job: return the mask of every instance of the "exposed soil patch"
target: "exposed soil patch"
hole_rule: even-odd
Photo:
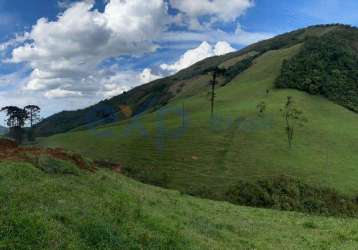
[[[0,151],[3,151],[4,150],[17,148],[17,147],[16,143],[10,140],[4,139],[0,139]]]
[[[81,155],[58,148],[54,149],[49,148],[25,147],[20,147],[16,145],[16,143],[11,140],[5,139],[0,139],[0,161],[22,161],[31,163],[36,165],[39,158],[46,156],[59,160],[67,161],[72,163],[82,170],[87,170],[93,172],[99,168],[106,168],[118,173],[122,173],[122,166],[119,164],[104,160],[100,161],[95,161],[93,162],[82,157]]]
[[[13,141],[5,139],[0,139],[0,161],[23,161],[32,163],[38,158],[42,156],[49,156],[56,159],[67,161],[71,162],[80,168],[84,170],[95,171],[97,165],[83,158],[80,154],[76,154],[71,152],[68,152],[62,149],[47,149],[32,147],[18,147]]]

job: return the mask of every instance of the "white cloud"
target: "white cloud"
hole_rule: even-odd
[[[72,91],[61,89],[55,89],[45,92],[45,97],[50,98],[59,98],[70,97],[74,97],[83,96],[83,94],[81,92],[77,91]]]
[[[238,25],[236,32],[228,33],[218,29],[214,30],[212,24],[216,22],[233,22],[254,4],[252,0],[146,0],[102,0],[106,5],[102,12],[93,8],[95,0],[57,0],[62,11],[55,20],[51,21],[45,18],[39,19],[29,32],[22,35],[17,35],[12,39],[0,45],[0,55],[1,59],[11,56],[4,62],[13,63],[21,63],[25,65],[26,70],[20,74],[11,74],[0,77],[0,99],[6,99],[16,105],[34,103],[44,107],[47,114],[64,109],[75,109],[93,104],[99,100],[117,95],[130,89],[134,86],[152,81],[185,68],[207,57],[229,53],[235,49],[230,45],[246,45],[273,36],[265,33],[253,33],[245,31]],[[138,56],[155,51],[159,43],[171,50],[173,44],[181,49],[191,47],[199,43],[203,43],[197,48],[189,50],[175,63],[161,65],[163,72],[159,73],[148,68],[142,71],[126,70],[117,66],[113,66],[109,59],[125,56]],[[180,12],[174,16],[168,14],[168,2]],[[168,25],[180,26],[182,31],[168,32]],[[11,82],[16,82],[15,87],[7,88]],[[152,56],[158,60],[160,56]],[[190,29],[197,31],[192,33]],[[143,58],[145,62],[151,62]],[[145,64],[140,61],[140,65]]]
[[[162,69],[171,73],[175,73],[192,65],[206,58],[226,54],[235,51],[230,44],[224,41],[219,41],[214,47],[207,42],[202,42],[197,48],[191,49],[187,51],[182,55],[178,61],[172,64],[163,64],[160,66]]]
[[[147,68],[145,68],[142,73],[141,73],[139,77],[140,77],[140,82],[143,83],[147,83],[161,78],[164,76],[153,74],[151,69]]]
[[[103,87],[101,91],[102,95],[106,98],[109,98],[120,94],[131,89],[133,87],[150,82],[160,78],[164,76],[160,75],[157,75],[153,73],[151,69],[147,68],[141,72],[133,71],[121,71],[118,67],[114,67],[109,70],[105,70],[101,72],[102,76],[98,78],[100,78],[101,84]]]
[[[233,35],[229,35],[231,36],[231,39],[228,40],[235,41],[237,41],[241,43],[241,44],[248,45],[255,43],[259,41],[268,39],[274,36],[273,34],[266,33],[252,32],[248,32],[242,29],[240,25],[237,25],[237,27],[235,32]]]
[[[12,47],[16,46],[24,42],[29,39],[29,33],[27,33],[27,32],[23,34],[25,35],[21,35],[17,34],[16,33],[15,38],[14,38],[2,43],[0,43],[0,52],[4,51],[9,48]]]
[[[98,83],[99,78],[103,76],[97,68],[100,63],[109,58],[125,55],[137,55],[156,50],[156,46],[152,41],[157,39],[166,27],[168,22],[167,7],[163,0],[148,0],[145,5],[141,0],[124,1],[120,0],[111,0],[107,4],[103,13],[93,9],[93,1],[85,1],[73,4],[59,16],[57,21],[49,21],[44,18],[38,20],[26,37],[27,41],[24,45],[16,48],[12,52],[12,58],[7,62],[18,63],[27,62],[33,70],[25,89],[45,92],[48,97],[66,96],[80,93],[84,95],[93,94],[101,88]]]
[[[206,42],[203,42],[199,47],[187,51],[182,55],[178,61],[173,64],[169,65],[170,64],[162,64],[161,67],[164,70],[172,72],[177,72],[190,66],[199,61],[211,56],[213,56],[213,50],[211,45]]]
[[[219,41],[215,46],[214,50],[214,54],[218,56],[224,55],[232,52],[237,51],[227,42],[223,41]]]
[[[249,32],[242,29],[240,25],[238,25],[234,33],[228,33],[223,31],[219,29],[216,30],[210,29],[204,32],[193,32],[189,31],[173,32],[165,32],[162,37],[162,41],[171,42],[181,42],[198,41],[196,42],[206,41],[211,43],[215,43],[222,40],[227,41],[228,43],[242,46],[246,46],[262,40],[269,39],[275,35],[269,33],[253,32]]]
[[[198,29],[201,25],[199,19],[201,17],[211,17],[209,24],[216,21],[223,21],[225,22],[234,21],[240,16],[244,14],[246,10],[254,5],[253,0],[202,0],[198,1],[188,0],[170,0],[171,6],[177,9],[181,12],[185,14],[189,19],[190,26],[194,29]]]

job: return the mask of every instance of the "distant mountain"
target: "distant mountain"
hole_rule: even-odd
[[[131,115],[154,111],[170,102],[178,98],[192,96],[207,89],[210,78],[208,73],[217,67],[223,67],[227,69],[226,75],[219,79],[222,87],[242,72],[249,68],[254,60],[269,51],[288,48],[298,44],[309,44],[302,49],[300,58],[295,58],[290,63],[285,61],[281,76],[275,86],[280,87],[287,87],[300,89],[312,93],[324,95],[329,98],[352,109],[352,105],[358,104],[358,86],[351,86],[357,74],[357,68],[353,68],[353,77],[347,70],[356,65],[357,38],[357,29],[346,25],[320,25],[298,30],[278,36],[274,38],[256,43],[242,50],[222,56],[217,56],[206,59],[169,77],[157,80],[135,88],[125,93],[82,110],[61,112],[45,119],[37,125],[37,133],[42,136],[48,136],[53,134],[66,132],[81,127],[86,128],[109,123],[128,118],[128,109]],[[312,72],[305,72],[303,68],[306,60],[310,59],[310,54],[315,47],[320,47],[322,51],[313,57]],[[339,82],[344,83],[346,78],[350,79],[343,89],[333,86],[335,77],[339,77]],[[338,49],[327,56],[321,54],[336,44]],[[340,58],[340,65],[331,65],[328,61],[334,61],[336,55]],[[321,86],[328,78],[332,79],[325,89]],[[296,79],[304,86],[292,86]],[[294,74],[290,73],[289,70],[297,72]],[[317,57],[322,59],[318,63]],[[304,77],[309,74],[309,79]],[[302,74],[298,73],[300,69]]]
[[[0,135],[6,134],[8,132],[8,128],[5,127],[0,125]]]

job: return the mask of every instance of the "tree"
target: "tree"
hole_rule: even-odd
[[[261,102],[257,105],[258,115],[259,117],[263,117],[266,110],[266,103],[263,101]]]
[[[283,109],[281,109],[282,114],[285,122],[285,129],[287,136],[289,148],[293,147],[292,146],[292,142],[294,135],[294,133],[296,126],[304,126],[304,123],[308,122],[307,121],[307,119],[303,116],[303,112],[295,108],[293,99],[291,96],[287,96],[287,101]]]
[[[212,80],[210,82],[211,89],[210,93],[211,111],[211,118],[213,118],[214,114],[214,107],[216,94],[215,91],[215,86],[218,82],[217,81],[217,77],[220,75],[224,75],[226,71],[226,70],[222,68],[217,67],[213,70],[212,75]]]
[[[35,141],[35,131],[33,127],[36,123],[40,121],[40,111],[41,111],[40,107],[39,107],[35,105],[27,105],[29,106],[25,106],[24,109],[27,112],[28,116],[28,120],[30,124],[30,127],[27,132],[27,137],[29,141]]]
[[[10,136],[15,140],[17,144],[21,144],[23,139],[23,128],[28,118],[28,114],[26,110],[24,109],[19,108],[15,106],[5,106],[7,107],[3,107],[0,111],[2,112],[6,112],[7,119],[6,120],[7,125],[10,129]]]
[[[39,107],[35,105],[27,105],[29,106],[25,106],[25,108],[24,108],[28,114],[28,119],[30,123],[30,127],[32,128],[40,119],[40,107]]]

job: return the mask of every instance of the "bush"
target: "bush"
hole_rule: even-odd
[[[51,174],[60,174],[79,175],[80,171],[78,167],[74,164],[70,162],[53,158],[53,157],[43,155],[43,156],[38,157],[36,164],[36,166],[45,172]]]
[[[268,208],[290,211],[294,211],[324,215],[345,216],[358,216],[358,204],[356,199],[347,197],[339,194],[335,190],[309,185],[304,183],[300,180],[283,176],[274,178],[270,178],[253,182],[248,182],[242,181],[227,190],[225,199],[235,204]]]

